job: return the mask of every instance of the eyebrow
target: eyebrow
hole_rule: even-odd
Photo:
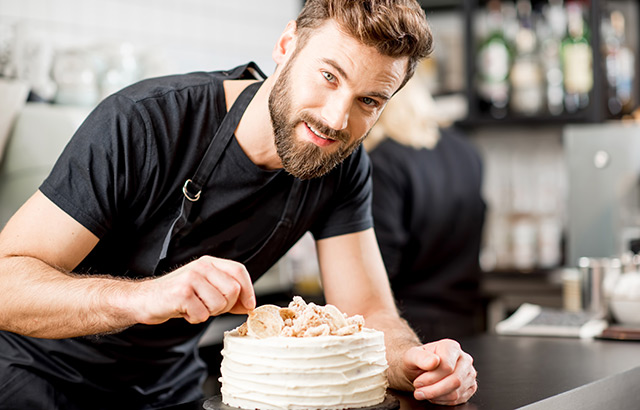
[[[331,59],[325,58],[321,60],[327,64],[332,66],[339,74],[347,80],[349,80],[349,78],[345,71],[340,67],[338,63]]]
[[[349,78],[345,71],[340,67],[338,63],[333,60],[325,57],[322,61],[327,64],[333,67],[337,71],[339,75],[344,77],[348,82]],[[367,96],[374,97],[380,99],[384,102],[388,101],[392,97],[386,94],[377,92],[372,92]]]

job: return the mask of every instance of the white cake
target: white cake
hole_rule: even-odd
[[[224,338],[223,358],[221,366],[221,390],[223,403],[237,408],[266,410],[279,409],[341,409],[369,407],[383,402],[388,384],[386,373],[388,367],[385,355],[384,334],[379,331],[363,328],[354,333],[345,335],[332,334],[312,337],[290,337],[279,335],[260,339],[248,332],[236,329],[225,333]]]

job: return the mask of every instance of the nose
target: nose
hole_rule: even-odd
[[[342,130],[346,128],[348,123],[349,115],[351,109],[352,101],[350,97],[342,95],[329,99],[323,108],[322,113],[322,117],[327,126],[328,126],[335,130]]]

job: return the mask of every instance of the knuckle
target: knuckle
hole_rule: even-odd
[[[210,315],[204,314],[199,314],[197,315],[191,316],[189,322],[192,324],[197,324],[206,321],[209,316]]]
[[[234,264],[231,268],[231,273],[235,276],[239,276],[244,275],[244,273],[246,270],[243,265],[239,264]]]
[[[224,313],[225,309],[225,305],[218,302],[219,303],[215,303],[208,306],[208,311],[209,315],[213,315],[215,316]]]
[[[241,287],[239,283],[235,281],[231,282],[229,288],[229,295],[226,296],[237,296],[241,291]]]
[[[198,322],[196,318],[197,317],[192,316],[188,316],[184,318],[191,324],[197,324]]]
[[[207,269],[211,266],[212,262],[209,256],[204,256],[202,257],[201,257],[195,261],[195,265],[200,269]]]
[[[215,299],[210,306],[210,313],[214,315],[218,315],[227,312],[231,308],[227,295],[220,292],[216,295]]]
[[[460,343],[452,339],[446,339],[447,343],[451,346],[456,349],[461,349]]]
[[[191,283],[196,280],[196,279],[199,275],[196,271],[189,269],[184,272],[182,276],[182,280],[181,284],[187,284]]]
[[[474,361],[473,357],[469,354],[465,352],[463,356],[464,356],[466,360],[468,360],[469,363],[472,364],[474,363]]]
[[[182,283],[172,289],[175,296],[182,300],[184,300],[188,299],[192,296],[193,292],[193,291],[191,287],[188,283]]]
[[[463,384],[461,379],[458,377],[453,377],[451,383],[453,389],[459,389],[462,385]]]
[[[241,263],[236,261],[233,261],[232,266],[233,272],[238,275],[241,275],[248,274],[248,272],[244,264]]]
[[[455,372],[457,361],[450,357],[440,361],[439,369],[447,374],[452,374]]]

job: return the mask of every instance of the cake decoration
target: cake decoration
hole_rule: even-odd
[[[247,321],[234,330],[224,333],[220,382],[223,404],[244,409],[274,410],[279,409],[295,410],[302,409],[333,410],[370,407],[384,403],[388,385],[387,374],[388,365],[385,354],[384,336],[382,332],[364,327],[364,319],[361,315],[348,316],[332,305],[319,306],[313,303],[306,303],[300,296],[295,296],[288,306],[263,305],[253,310],[248,316]]]
[[[273,305],[262,305],[253,310],[248,316],[247,321],[237,329],[240,335],[248,335],[258,338],[263,338],[279,336],[288,337],[311,337],[333,335],[344,336],[360,332],[364,325],[364,318],[360,315],[348,316],[340,311],[336,306],[329,304],[320,307],[314,303],[307,304],[301,296],[294,296],[293,300],[286,309]]]

